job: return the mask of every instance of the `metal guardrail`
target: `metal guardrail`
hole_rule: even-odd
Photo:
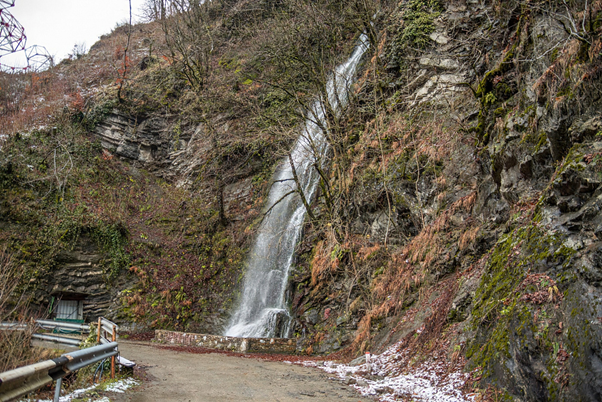
[[[80,324],[49,320],[40,320],[42,319],[33,321],[36,329],[60,331],[72,333],[73,332],[86,333],[90,332],[89,326],[85,324]],[[69,346],[79,346],[81,340],[50,334],[45,334],[35,333],[31,336],[36,339],[53,342]],[[0,325],[0,330],[17,331],[22,331],[30,328],[29,324],[9,322],[2,322]]]
[[[28,325],[27,324],[10,322],[0,322],[0,330],[23,330],[27,329]]]
[[[59,321],[49,320],[44,320],[40,319],[34,321],[35,325],[40,328],[46,330],[54,330],[54,329],[70,331],[77,331],[83,333],[89,333],[90,331],[88,324],[79,324]],[[0,322],[0,330],[23,330],[27,328],[29,324],[24,323],[12,322]],[[104,319],[106,322],[111,322],[105,319]]]
[[[117,351],[117,333],[119,326],[103,317],[99,317],[97,331],[97,346],[65,354],[58,358],[23,367],[0,374],[0,402],[9,401],[34,391],[56,380],[57,381],[54,401],[58,402],[63,376],[78,369],[111,357],[111,377],[115,379],[115,367]],[[34,320],[37,328],[47,330],[60,330],[72,332],[89,333],[90,329],[88,325],[50,320]],[[36,339],[58,343],[70,346],[79,347],[82,341],[77,339],[45,333],[35,333],[31,336]],[[0,330],[19,331],[26,330],[29,326],[28,324],[4,322],[0,324]],[[124,359],[123,365],[131,367],[134,363]]]
[[[116,342],[119,327],[114,323],[103,317],[99,317],[98,320],[97,342],[100,343],[102,338],[106,340],[112,339],[111,340]]]
[[[36,334],[38,333],[32,335],[32,338],[44,341],[47,341],[61,344],[71,346],[78,347],[82,342],[81,340],[72,338],[62,337],[54,335],[44,334]]]
[[[58,358],[37,363],[12,370],[0,374],[0,402],[10,401],[34,391],[56,380],[57,381],[54,400],[58,401],[61,385],[61,379],[66,375],[79,369],[84,367],[114,356],[118,355],[118,345],[116,341],[110,343],[101,345],[64,354]]]
[[[80,324],[65,322],[50,320],[36,320],[36,322],[40,328],[45,329],[55,329],[72,331],[76,331],[84,333],[89,333],[89,326],[85,324]]]
[[[90,333],[89,325],[50,320],[44,320],[40,319],[34,321],[37,328],[45,330],[56,330],[68,332]],[[119,326],[104,317],[99,317],[97,331],[97,343],[104,344],[117,341]],[[32,338],[43,340],[50,341],[71,346],[78,346],[81,341],[72,338],[64,337],[52,334],[41,334],[35,333]],[[25,330],[29,328],[29,324],[9,322],[0,322],[0,330],[17,331]]]
[[[118,326],[114,323],[110,321],[103,317],[98,317],[97,338],[97,343],[102,344],[106,344],[117,341],[117,336]],[[111,378],[115,378],[115,355],[111,359]]]

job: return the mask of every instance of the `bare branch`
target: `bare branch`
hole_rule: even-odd
[[[272,205],[264,214],[261,221],[262,222],[277,205],[289,196],[296,193],[298,191],[294,190],[291,190],[285,194]]]
[[[127,71],[128,67],[127,58],[127,53],[129,49],[131,37],[132,29],[132,11],[131,0],[129,0],[129,27],[126,46],[124,50],[123,61],[123,73],[119,85],[117,97],[120,102],[122,101],[121,93],[122,91],[123,85],[126,79]]]
[[[308,215],[312,221],[315,221],[316,219],[314,215],[306,198],[300,183],[296,170],[292,156],[289,151],[288,156],[289,162],[292,170],[293,178],[297,186],[297,191],[308,214]]]

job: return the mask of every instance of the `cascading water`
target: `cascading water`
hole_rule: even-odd
[[[302,231],[302,225],[306,211],[293,178],[292,160],[300,187],[308,202],[312,200],[319,182],[319,176],[314,166],[328,149],[321,127],[326,127],[326,108],[322,99],[318,99],[313,105],[302,133],[297,141],[289,158],[281,164],[274,177],[274,183],[269,193],[268,201],[269,211],[260,226],[258,234],[248,259],[248,264],[240,303],[224,335],[239,337],[288,337],[290,322],[290,316],[286,305],[285,294],[289,271],[294,257],[294,250]],[[340,113],[347,104],[350,85],[362,56],[368,47],[367,35],[362,35],[354,52],[347,62],[337,67],[335,73],[327,84],[328,103],[335,113]]]

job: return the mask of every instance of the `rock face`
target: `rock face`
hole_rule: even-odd
[[[348,202],[331,222],[322,196],[314,206],[324,225],[309,228],[299,250],[298,265],[290,284],[291,309],[295,318],[294,331],[308,351],[327,353],[353,344],[358,349],[377,348],[400,339],[416,349],[445,338],[451,351],[461,351],[482,374],[484,384],[497,383],[509,396],[522,401],[559,400],[602,400],[602,113],[601,2],[576,1],[569,6],[554,1],[534,8],[532,2],[459,0],[446,2],[416,1],[402,2],[376,25],[382,30],[373,63],[379,67],[363,76],[378,76],[377,82],[360,81],[356,97],[364,109],[347,123],[354,128],[362,120],[344,152],[352,162],[336,179],[345,183],[339,195]],[[139,119],[114,111],[94,130],[106,150],[181,185],[191,185],[195,173],[210,157],[216,139],[204,125],[180,127],[174,115]],[[114,294],[102,287],[96,267],[98,255],[81,251],[65,258],[55,283],[48,279],[48,287],[57,291],[99,295],[87,309],[90,315],[102,310]],[[234,222],[246,219],[245,207],[253,196],[251,175],[244,169],[228,182],[218,184],[223,212]],[[220,134],[228,133],[228,123],[216,117],[212,124]],[[218,328],[224,317],[207,317],[207,328]]]
[[[172,116],[165,116],[142,119],[126,115],[114,109],[95,127],[94,132],[100,140],[103,147],[109,151],[132,162],[136,162],[141,166],[166,178],[173,178],[176,174],[185,172],[194,162],[189,154],[184,162],[183,154],[190,150],[191,141],[199,132],[203,128],[182,127],[175,123]]]
[[[293,312],[297,318],[296,331],[311,351],[334,351],[355,340],[366,348],[376,348],[399,338],[411,345],[425,327],[439,325],[461,333],[451,341],[466,351],[473,367],[480,367],[487,381],[493,381],[515,400],[600,400],[602,396],[602,245],[600,236],[602,232],[602,143],[602,101],[600,25],[587,30],[587,38],[578,39],[552,9],[525,8],[522,2],[446,1],[434,20],[429,45],[408,55],[395,53],[396,43],[382,45],[383,70],[388,68],[390,81],[383,79],[382,86],[388,85],[386,136],[371,140],[394,142],[389,155],[379,159],[382,148],[374,147],[353,161],[358,166],[368,166],[363,173],[354,166],[353,209],[347,214],[351,235],[360,236],[362,246],[353,246],[350,234],[334,242],[323,236],[318,248],[307,247],[299,269],[291,283]],[[428,130],[394,123],[403,112],[413,117],[412,124],[425,125],[446,121],[438,135],[443,137],[446,130],[456,130],[458,138],[468,134],[465,147],[442,144],[454,150],[437,160],[442,142],[429,150]],[[579,3],[595,15],[600,15],[602,8]],[[440,303],[446,317],[442,322],[434,306]],[[359,287],[377,297],[368,302]],[[395,29],[389,30],[387,40],[395,42]],[[440,288],[451,283],[448,297]],[[405,18],[402,5],[396,17]],[[370,149],[371,139],[360,145]]]
[[[109,318],[114,318],[118,304],[118,289],[123,288],[124,282],[117,280],[109,280],[102,265],[103,255],[89,238],[81,237],[74,249],[68,252],[64,252],[57,257],[56,262],[57,268],[51,274],[41,278],[34,297],[37,304],[53,305],[55,311],[51,314],[52,318],[56,312],[56,306],[59,300],[80,300],[83,305],[83,321],[88,322],[94,322],[100,315]],[[50,303],[53,297],[55,302]]]
[[[114,110],[94,128],[94,134],[99,138],[103,148],[128,161],[180,186],[189,187],[195,180],[195,176],[204,164],[210,160],[212,147],[217,146],[212,141],[204,123],[197,126],[182,126],[174,120],[175,116],[165,116],[140,119]],[[219,172],[223,177],[223,196],[224,211],[229,214],[229,218],[238,221],[245,219],[245,211],[240,209],[248,205],[253,196],[252,167],[248,166],[231,174]],[[219,133],[224,134],[229,130],[228,123],[223,121],[223,116],[217,116],[211,123]],[[208,187],[214,187],[210,179],[196,184],[206,191]]]

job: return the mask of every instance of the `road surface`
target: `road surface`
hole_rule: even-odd
[[[285,363],[233,356],[218,353],[202,354],[195,354],[159,348],[145,344],[119,341],[120,355],[135,362],[147,372],[148,378],[142,385],[121,395],[112,393],[111,399],[120,402],[138,402],[149,401],[184,402],[259,401],[263,402],[274,401],[284,402],[301,401],[322,401],[363,402],[372,400],[361,396],[353,389],[336,381],[329,380],[327,375],[319,370]]]

